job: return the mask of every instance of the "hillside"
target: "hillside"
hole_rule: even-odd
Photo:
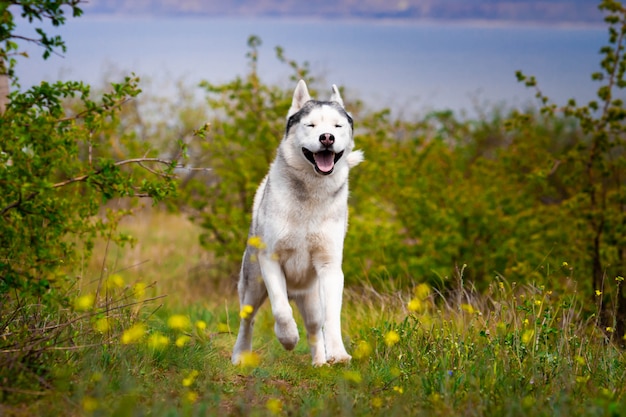
[[[597,8],[598,2],[590,0],[474,0],[470,2],[463,0],[400,0],[392,1],[370,0],[357,1],[353,0],[322,0],[314,2],[303,2],[295,0],[242,0],[230,2],[210,0],[92,0],[82,6],[88,14],[120,14],[168,16],[261,16],[270,17],[287,16],[291,17],[391,19],[416,20],[420,19],[437,20],[476,20],[551,23],[599,23],[602,17]]]

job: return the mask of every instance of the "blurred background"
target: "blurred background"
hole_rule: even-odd
[[[312,2],[290,1],[253,1],[147,0],[143,1],[93,0],[83,5],[84,17],[69,20],[62,28],[44,28],[52,34],[61,32],[68,48],[66,54],[52,56],[44,63],[35,45],[24,45],[30,56],[20,68],[18,75],[24,87],[46,80],[82,80],[95,85],[101,84],[114,74],[134,72],[143,79],[150,79],[153,88],[160,92],[174,92],[173,86],[181,82],[193,88],[202,80],[219,83],[247,73],[247,37],[255,34],[262,42],[259,51],[258,71],[264,81],[290,87],[288,77],[290,70],[275,59],[273,49],[280,45],[288,58],[309,64],[312,73],[323,77],[327,84],[339,84],[374,108],[389,107],[400,116],[431,110],[451,109],[460,114],[475,116],[478,109],[507,106],[525,106],[533,101],[534,93],[516,82],[515,71],[520,70],[538,77],[547,95],[561,102],[573,97],[580,101],[592,99],[596,87],[588,75],[598,69],[598,52],[607,35],[596,2],[587,0],[542,1],[478,0],[326,1]],[[23,23],[23,32],[34,31],[34,26]]]

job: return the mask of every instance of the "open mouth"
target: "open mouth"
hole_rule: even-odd
[[[335,163],[342,157],[344,151],[337,153],[329,150],[325,150],[314,153],[305,148],[302,148],[303,153],[306,158],[314,165],[317,172],[323,175],[328,175],[332,173],[334,168]]]

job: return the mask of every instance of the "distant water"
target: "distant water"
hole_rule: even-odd
[[[254,33],[262,39],[258,69],[265,81],[287,86],[290,69],[275,58],[274,46],[282,46],[288,58],[310,63],[314,75],[321,76],[329,85],[333,83],[346,87],[346,94],[360,96],[370,108],[392,107],[394,111],[407,115],[432,109],[449,109],[474,113],[476,102],[482,110],[496,105],[519,106],[534,103],[533,92],[517,82],[514,74],[517,69],[536,76],[545,93],[561,104],[572,97],[582,102],[594,98],[598,85],[590,80],[590,74],[599,69],[599,50],[606,42],[606,29],[602,27],[528,27],[499,25],[419,23],[386,23],[351,21],[303,21],[256,19],[154,19],[119,17],[69,19],[66,25],[55,31],[66,40],[68,50],[63,57],[53,56],[46,61],[40,59],[41,52],[32,46],[28,47],[31,58],[20,63],[18,69],[22,86],[26,87],[42,80],[73,79],[100,85],[107,74],[134,73],[151,79],[158,90],[160,84],[165,92],[177,79],[194,86],[202,79],[214,82],[226,81],[247,72],[247,38]]]

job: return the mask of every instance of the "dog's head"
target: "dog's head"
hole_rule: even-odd
[[[294,92],[292,104],[287,117],[286,138],[294,148],[293,157],[297,155],[302,159],[298,162],[308,163],[319,175],[329,175],[334,172],[335,166],[344,162],[350,167],[356,165],[363,160],[361,151],[352,152],[354,146],[353,135],[353,122],[352,118],[345,109],[340,93],[336,86],[332,86],[333,91],[329,101],[319,101],[311,99],[305,82],[300,80]]]

